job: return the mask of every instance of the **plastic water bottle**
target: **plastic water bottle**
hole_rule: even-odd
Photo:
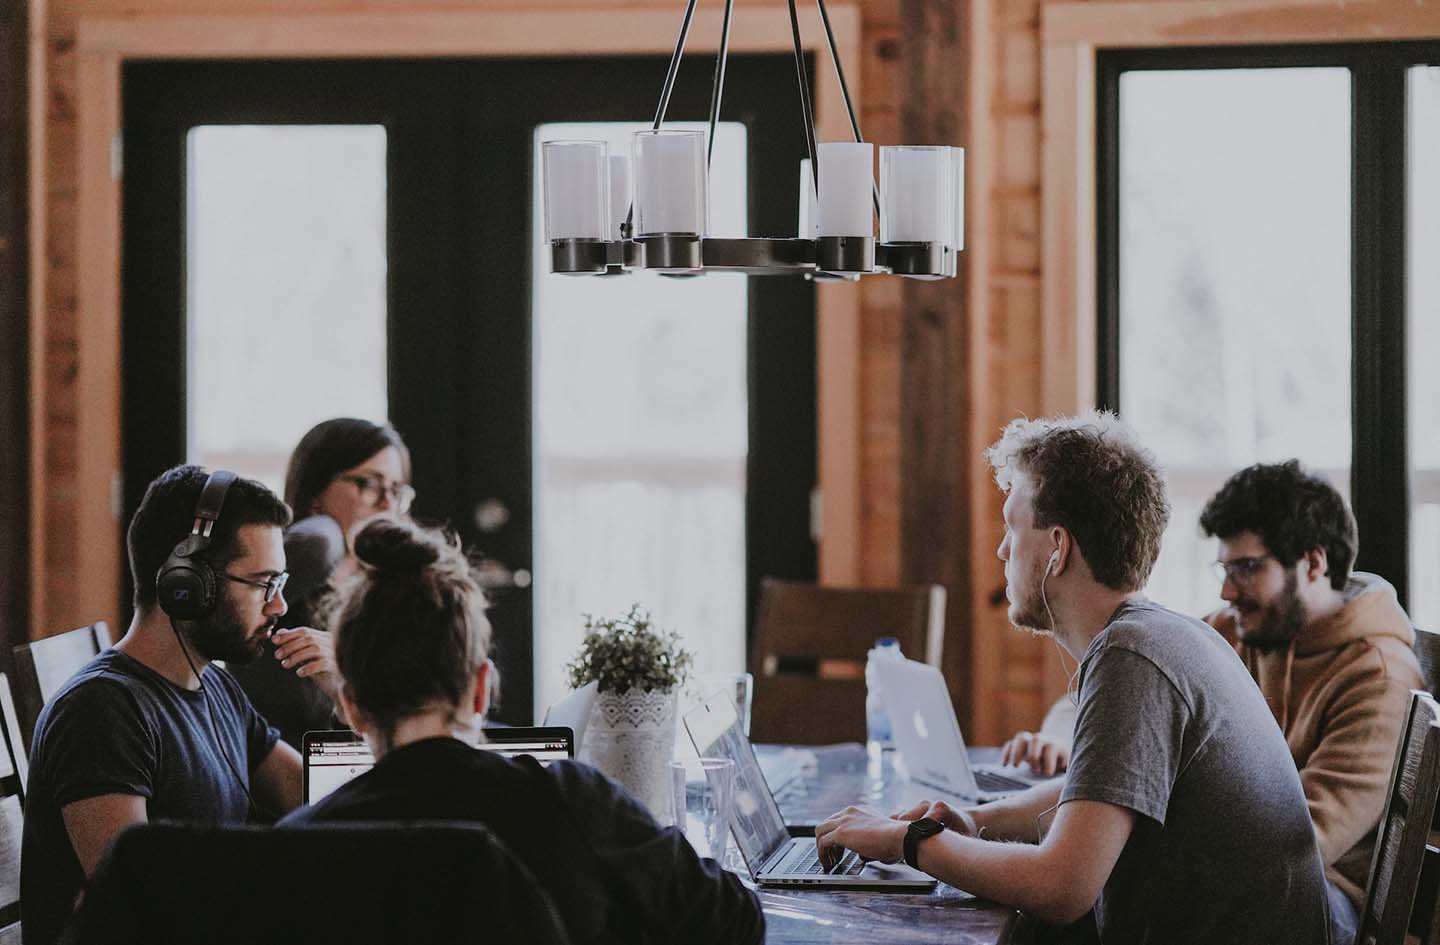
[[[886,710],[875,666],[876,659],[903,660],[898,639],[891,637],[877,639],[875,646],[868,653],[865,675],[867,687],[866,708],[867,736],[867,754],[876,759],[884,749],[893,748],[893,739],[891,721]]]

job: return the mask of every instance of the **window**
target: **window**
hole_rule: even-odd
[[[1440,348],[1440,283],[1427,261],[1440,251],[1440,190],[1432,170],[1440,159],[1440,81],[1425,63],[1436,50],[1410,44],[1349,46],[1116,51],[1099,56],[1098,212],[1100,257],[1100,404],[1118,409],[1156,452],[1168,474],[1174,516],[1148,593],[1165,604],[1199,615],[1221,603],[1213,574],[1214,541],[1202,540],[1197,520],[1203,504],[1232,472],[1254,462],[1296,458],[1331,481],[1352,503],[1361,532],[1357,568],[1377,572],[1394,583],[1416,622],[1434,626],[1440,612],[1440,396],[1420,356]]]
[[[701,279],[674,279],[641,272],[607,279],[550,275],[547,254],[539,245],[533,253],[535,589],[535,707],[537,716],[566,693],[563,667],[579,646],[582,614],[617,614],[637,601],[649,608],[660,627],[679,631],[699,673],[741,672],[745,663],[747,396],[747,278],[709,274]],[[719,125],[709,195],[711,233],[744,236],[746,225],[746,128],[737,122]],[[542,141],[549,139],[604,139],[613,153],[627,154],[630,134],[648,123],[550,123],[536,129],[536,167]],[[542,233],[541,176],[535,175],[535,233]],[[668,122],[667,127],[704,127]]]
[[[387,416],[386,323],[386,132],[384,126],[210,125],[193,128],[188,135],[185,245],[188,461],[257,478],[280,492],[289,453],[311,425],[334,416],[357,416],[382,421]],[[324,352],[300,363],[295,352]]]

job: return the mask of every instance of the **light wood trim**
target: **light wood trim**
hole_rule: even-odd
[[[82,19],[77,33],[80,50],[111,53],[126,58],[207,58],[469,56],[531,55],[558,56],[671,52],[677,36],[681,13],[675,8],[616,11],[593,7],[573,10],[502,10],[274,15],[154,16]],[[788,51],[792,48],[788,12],[784,6],[737,7],[732,23],[731,48],[738,52]],[[718,47],[722,10],[714,7],[697,9],[686,50],[711,51]],[[854,48],[854,61],[858,63],[859,10],[837,7],[830,16],[838,40]],[[824,40],[817,12],[807,9],[800,18],[807,48],[818,49]]]
[[[48,269],[47,131],[48,52],[46,27],[48,14],[46,0],[28,0],[27,22],[28,56],[28,264],[29,268],[28,407],[29,518],[28,527],[29,580],[28,638],[35,639],[47,624],[45,607],[46,527],[45,491],[40,485],[45,467],[47,369],[45,312],[47,307]]]
[[[121,551],[120,528],[113,501],[120,468],[121,389],[120,384],[120,187],[112,172],[111,150],[120,122],[120,58],[114,55],[83,52],[78,55],[78,95],[85,104],[78,117],[79,216],[77,346],[76,483],[75,500],[77,507],[76,573],[85,576],[71,591],[72,601],[61,602],[72,623],[77,615],[84,615],[82,622],[118,620]]]
[[[1043,228],[1042,335],[1043,410],[1048,414],[1073,413],[1093,406],[1096,392],[1096,306],[1097,276],[1096,217],[1095,56],[1100,49],[1422,40],[1440,38],[1440,3],[1430,0],[1189,0],[1127,0],[1123,2],[1070,2],[1045,5],[1042,14],[1042,224]],[[1046,687],[1051,698],[1064,691],[1064,671],[1047,660]]]
[[[80,153],[79,346],[77,373],[79,436],[77,567],[87,578],[77,600],[64,602],[86,621],[116,621],[122,549],[120,526],[111,509],[112,488],[120,469],[120,204],[118,184],[110,178],[110,142],[120,130],[120,67],[126,58],[356,58],[531,55],[577,56],[622,53],[670,53],[680,22],[676,8],[668,6],[652,8],[560,10],[414,10],[390,14],[154,15],[83,17],[78,24]],[[859,299],[853,286],[824,286],[817,294],[820,485],[824,493],[825,532],[819,554],[822,580],[853,584],[859,574],[860,499],[859,386],[860,382]],[[808,9],[801,16],[804,47],[822,57],[815,91],[817,132],[824,138],[848,141],[848,126],[817,12]],[[791,49],[788,11],[784,5],[736,6],[730,44],[734,52],[771,52]],[[858,109],[861,11],[851,3],[830,6],[830,20]],[[720,10],[698,10],[686,51],[711,51],[718,45]],[[44,477],[35,475],[35,501],[43,509]],[[32,325],[44,326],[44,301],[32,313]],[[45,596],[37,573],[37,603]]]
[[[1044,42],[1081,46],[1120,48],[1340,42],[1425,39],[1440,36],[1440,4],[1430,0],[1338,0],[1226,0],[1211,2],[1128,0],[1124,2],[1068,3],[1047,5],[1044,10]]]

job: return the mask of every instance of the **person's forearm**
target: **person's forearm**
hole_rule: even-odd
[[[1014,840],[1037,844],[1040,840],[1037,820],[1045,813],[1054,809],[1058,803],[1063,780],[1037,785],[1017,795],[973,808],[968,811],[975,821],[985,839]]]
[[[1053,850],[1043,846],[982,840],[948,831],[923,842],[919,847],[917,861],[921,869],[952,886],[989,900],[1019,909],[1049,923],[1068,924],[1082,916],[1091,906],[1069,880],[1067,871],[1055,867]]]

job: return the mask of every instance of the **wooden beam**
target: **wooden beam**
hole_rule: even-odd
[[[951,605],[947,607],[943,670],[953,689],[961,690],[957,708],[967,728],[974,707],[969,685],[972,643],[968,631],[971,594],[968,454],[972,414],[968,351],[971,338],[965,307],[973,275],[967,271],[957,281],[905,282],[900,392],[901,544],[901,581],[906,584],[938,583],[945,587]],[[974,72],[970,58],[973,31],[967,28],[966,0],[904,0],[900,3],[901,139],[918,144],[962,144],[969,129],[969,106],[964,84]]]
[[[1122,2],[1068,3],[1046,5],[1043,12],[1044,42],[1079,46],[1122,48],[1264,44],[1294,44],[1423,39],[1440,37],[1440,4],[1432,0],[1227,0],[1212,2],[1126,0]]]
[[[117,497],[121,464],[120,433],[121,411],[120,360],[120,189],[111,155],[120,131],[120,58],[114,54],[83,52],[78,57],[79,96],[86,105],[79,113],[79,260],[76,402],[76,572],[84,576],[53,616],[71,626],[104,620],[116,626],[118,620],[122,546]]]

